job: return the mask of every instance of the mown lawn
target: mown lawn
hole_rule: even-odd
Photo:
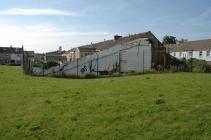
[[[188,139],[192,140],[196,139],[211,140],[211,74],[184,73],[170,74],[151,74],[136,76],[132,76],[86,80],[57,79],[53,78],[32,77],[23,75],[20,67],[12,67],[0,66],[0,140],[22,140],[26,139],[30,140],[37,139],[75,140],[79,139],[90,140],[98,139],[113,140],[135,139],[137,140],[148,139],[152,140],[175,139]]]

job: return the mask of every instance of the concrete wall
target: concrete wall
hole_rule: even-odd
[[[143,39],[139,39],[125,44],[115,46],[106,50],[84,57],[83,57],[64,66],[62,72],[66,75],[76,75],[83,76],[89,73],[100,74],[101,74],[106,71],[128,72],[141,72],[145,70],[150,70],[151,68],[151,44],[147,41]]]
[[[132,72],[141,72],[151,70],[152,62],[151,45],[147,39],[138,39],[133,41],[119,45],[117,45],[103,51],[98,52],[92,55],[89,55],[78,59],[72,62],[68,62],[59,66],[58,66],[45,70],[40,67],[32,68],[33,74],[36,75],[55,75],[76,76],[76,75],[80,76],[84,76],[87,74],[91,73],[96,75],[105,74],[105,72],[119,72],[123,73]]]

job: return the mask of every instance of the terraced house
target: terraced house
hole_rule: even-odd
[[[9,46],[11,47],[0,47],[0,64],[7,65],[21,65],[23,60],[23,47],[21,48],[15,47]]]
[[[182,58],[189,59],[194,58],[196,59],[205,60],[211,63],[211,39],[207,39],[205,40],[201,40],[185,42],[186,43],[177,44],[165,45],[167,52],[169,52],[169,54],[179,59],[184,59]]]

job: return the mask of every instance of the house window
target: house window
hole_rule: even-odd
[[[173,55],[176,56],[176,52],[174,52]]]
[[[179,56],[181,57],[182,56],[182,52],[179,52]]]
[[[203,53],[201,50],[199,53],[199,57],[202,57]]]
[[[189,52],[189,57],[193,58],[191,57],[193,57],[193,52]]]
[[[207,56],[210,56],[210,51],[207,51]]]

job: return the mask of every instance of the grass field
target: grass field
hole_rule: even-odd
[[[0,66],[0,140],[22,140],[26,139],[30,140],[37,139],[75,140],[79,139],[90,140],[100,139],[111,140],[115,140],[134,139],[138,140],[147,139],[153,140],[188,139],[192,140],[196,139],[211,140],[211,74],[184,73],[166,74],[151,74],[136,76],[132,76],[86,80],[85,79],[77,80],[35,77],[25,76],[22,72],[21,68],[13,67]]]

